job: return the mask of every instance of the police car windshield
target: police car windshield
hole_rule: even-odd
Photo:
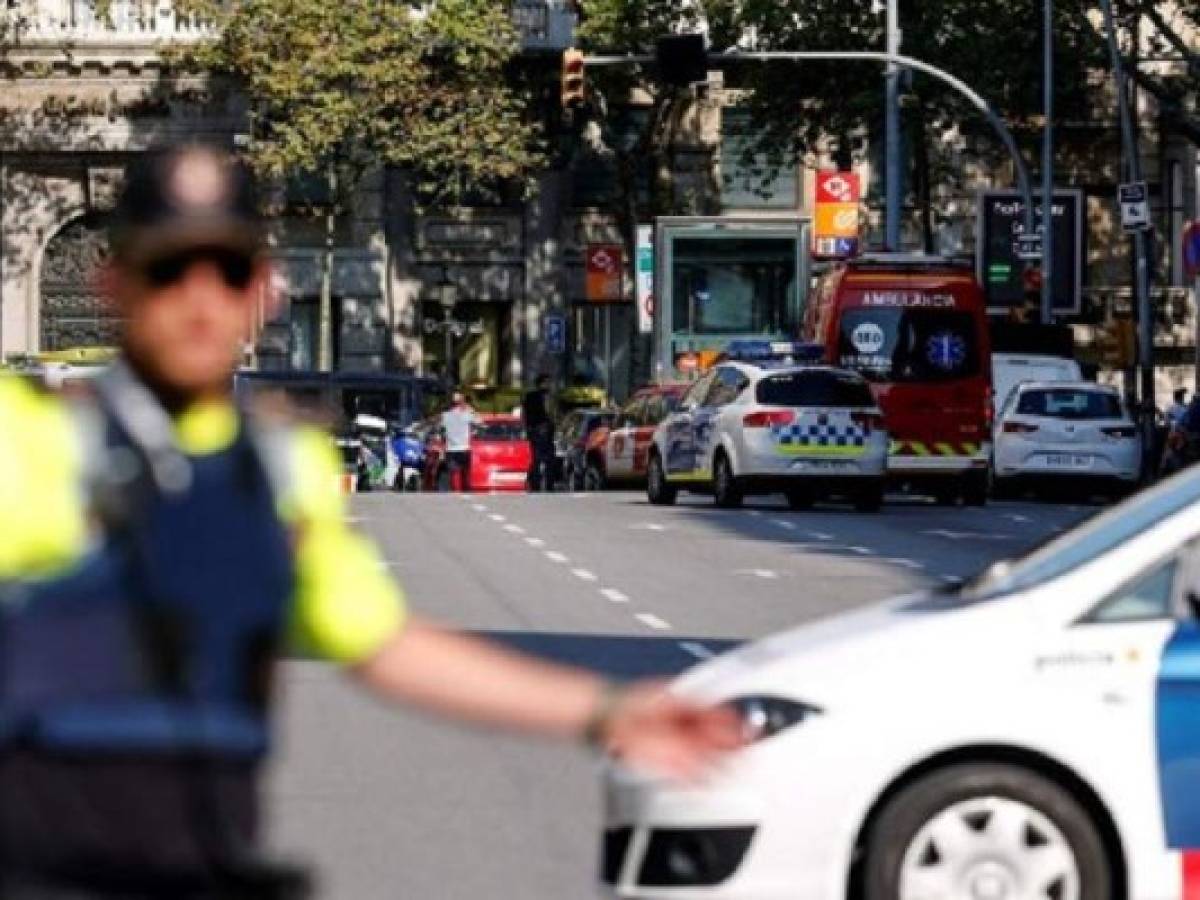
[[[1022,557],[997,563],[963,585],[957,593],[964,601],[985,600],[1028,589],[1066,574],[1131,540],[1147,529],[1200,501],[1200,471],[1192,470],[1185,474],[1168,480],[1140,493],[1130,500],[1103,512],[1065,534],[1054,537]]]
[[[1022,415],[1078,420],[1103,419],[1122,419],[1122,411],[1119,398],[1114,394],[1108,392],[1086,389],[1054,388],[1050,389],[1029,389],[1022,392],[1018,401],[1016,412]]]
[[[759,382],[756,389],[757,403],[773,406],[809,406],[843,408],[871,407],[875,405],[870,389],[863,379],[852,374],[825,370],[813,370],[782,373],[766,377]]]
[[[979,375],[982,370],[974,317],[968,312],[939,309],[864,308],[846,310],[841,319],[838,355],[840,365],[856,370],[872,381],[893,383],[950,381]]]

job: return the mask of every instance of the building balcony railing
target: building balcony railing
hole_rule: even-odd
[[[177,12],[169,0],[112,0],[103,16],[89,0],[9,0],[8,8],[0,11],[4,24],[0,36],[0,42],[21,47],[44,45],[105,45],[154,44],[197,41],[211,35],[211,27],[195,17]]]

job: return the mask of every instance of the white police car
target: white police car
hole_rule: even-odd
[[[608,773],[604,872],[620,897],[673,898],[935,900],[1193,900],[1200,896],[1200,596],[1200,471],[1190,470],[1124,502],[1014,562],[1000,563],[954,592],[903,597],[870,609],[749,644],[690,670],[673,688],[689,698],[737,705],[753,730],[751,743],[708,782],[691,786],[663,783],[613,766]]]
[[[837,495],[852,500],[859,509],[872,512],[882,505],[889,443],[882,414],[865,379],[852,371],[823,365],[796,365],[793,360],[808,348],[790,343],[734,342],[722,362],[699,379],[685,395],[677,411],[666,418],[655,432],[648,462],[648,497],[654,504],[671,504],[680,488],[712,493],[719,507],[736,507],[746,495],[783,492],[793,508],[805,508],[820,496]]]

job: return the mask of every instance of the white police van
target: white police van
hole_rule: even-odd
[[[849,500],[861,511],[876,511],[882,505],[889,441],[882,414],[865,379],[850,370],[796,360],[814,356],[820,349],[786,342],[734,341],[720,362],[690,388],[676,411],[660,424],[654,435],[648,463],[648,497],[655,504],[673,504],[680,489],[712,494],[720,507],[737,507],[748,494],[784,493],[793,509],[806,508],[820,498],[835,496]]]

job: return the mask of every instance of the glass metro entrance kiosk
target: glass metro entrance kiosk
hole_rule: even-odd
[[[708,368],[733,339],[791,340],[797,336],[811,275],[810,222],[802,218],[665,217],[657,219],[655,231],[654,378],[658,381],[687,380]]]

